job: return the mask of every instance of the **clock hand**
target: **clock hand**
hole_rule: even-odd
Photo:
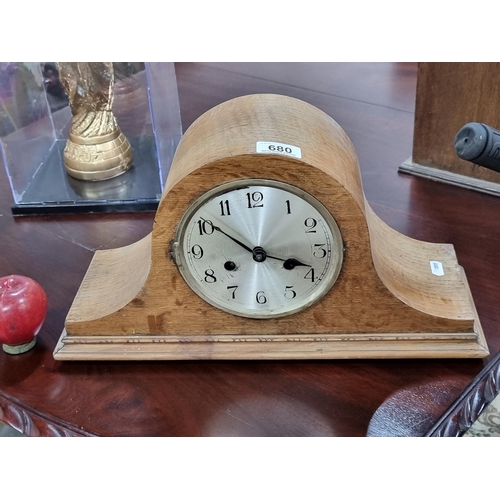
[[[301,266],[312,267],[311,265],[304,263],[301,262],[294,258],[290,258],[286,260],[283,265],[284,268],[290,270],[297,266]]]
[[[301,266],[313,267],[310,265],[302,262],[294,258],[290,258],[286,259],[275,257],[267,254],[267,258],[269,258],[282,261],[284,262],[283,266],[285,269],[292,270],[294,267]]]
[[[219,227],[213,224],[213,222],[200,217],[200,219],[211,224],[214,230],[220,232],[229,238],[243,248],[253,254],[253,259],[257,262],[263,262],[266,258],[270,258],[284,262],[283,267],[286,269],[291,270],[298,266],[303,266],[312,267],[311,265],[303,263],[296,259],[292,258],[284,259],[268,255],[262,247],[258,246],[252,249],[240,241],[225,232]]]
[[[263,248],[258,246],[252,249],[240,241],[231,236],[225,232],[219,227],[214,225],[212,221],[204,219],[203,217],[199,217],[205,222],[210,223],[213,229],[220,232],[229,238],[243,248],[251,253],[252,253],[253,259],[257,262],[262,262],[266,260],[267,255]]]
[[[225,232],[219,227],[214,225],[212,221],[204,219],[203,217],[199,217],[205,222],[207,222],[211,224],[214,230],[220,232],[242,247],[251,253],[253,253],[253,249],[252,249],[243,243],[231,236]]]

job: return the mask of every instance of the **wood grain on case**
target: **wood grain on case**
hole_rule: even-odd
[[[199,358],[238,359],[242,358],[423,357],[486,356],[488,352],[467,283],[451,245],[432,244],[411,239],[392,230],[371,210],[364,197],[356,154],[348,137],[335,121],[321,111],[302,101],[278,95],[254,95],[226,102],[205,114],[190,127],[180,143],[156,217],[152,235],[126,247],[96,254],[67,318],[65,330],[55,352],[57,359]],[[296,185],[313,195],[327,207],[338,223],[345,245],[344,265],[336,285],[319,303],[299,313],[280,319],[257,320],[232,316],[209,305],[193,293],[180,276],[169,253],[178,222],[189,205],[208,189],[232,180],[245,178],[273,179]],[[296,145],[302,149],[302,160],[270,154],[255,154],[255,144],[259,139]],[[430,261],[440,261],[446,275],[438,277],[431,272]]]

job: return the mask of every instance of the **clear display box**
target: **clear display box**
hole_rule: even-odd
[[[114,99],[112,109],[121,130],[130,143],[133,153],[132,167],[126,172],[111,179],[96,181],[79,180],[68,175],[64,167],[63,154],[72,120],[72,114],[55,63],[0,63],[0,161],[7,172],[14,203],[11,210],[14,215],[28,215],[54,213],[125,212],[155,210],[158,205],[175,151],[182,134],[182,128],[174,63],[113,63],[114,75]]]

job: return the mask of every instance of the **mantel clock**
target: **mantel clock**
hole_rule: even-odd
[[[489,353],[463,270],[458,262],[452,245],[427,243],[409,238],[390,228],[376,215],[364,197],[355,148],[341,127],[331,117],[306,103],[283,95],[248,95],[224,103],[204,114],[187,130],[178,147],[150,235],[131,245],[113,250],[97,251],[69,312],[63,333],[53,355],[60,360],[99,359],[314,359],[353,358],[484,357]]]

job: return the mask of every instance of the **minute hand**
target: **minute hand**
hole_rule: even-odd
[[[212,221],[204,219],[205,218],[199,217],[205,222],[207,222],[211,224],[214,230],[220,232],[242,247],[243,248],[251,253],[253,253],[253,249],[252,249],[243,243],[231,236],[225,232],[219,227],[214,225]]]

